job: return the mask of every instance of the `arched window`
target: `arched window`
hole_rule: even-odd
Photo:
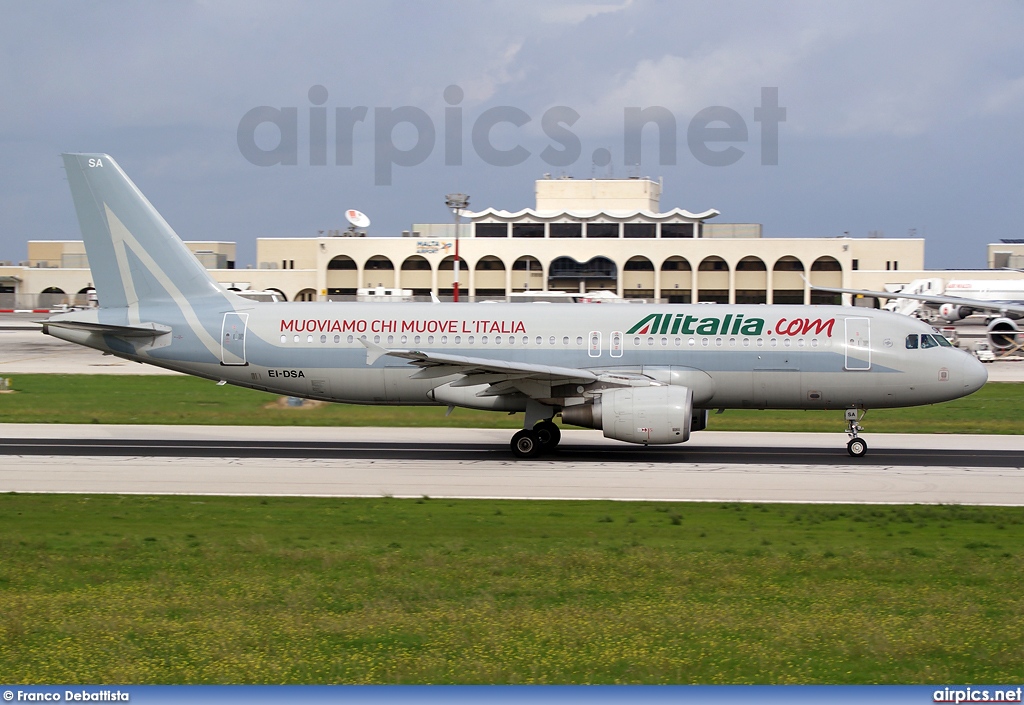
[[[735,272],[735,303],[740,304],[763,304],[767,302],[767,268],[765,262],[756,256],[746,256],[736,263]]]
[[[801,260],[794,256],[789,255],[778,259],[773,266],[773,304],[804,304],[804,281],[803,276],[805,269]]]
[[[327,270],[357,270],[356,262],[350,257],[343,255],[338,255],[330,260],[327,266]]]

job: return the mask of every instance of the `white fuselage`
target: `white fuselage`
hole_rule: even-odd
[[[510,411],[522,410],[521,397],[485,395],[480,388],[450,385],[459,375],[413,378],[418,369],[404,360],[386,357],[369,366],[363,340],[389,350],[422,350],[509,362],[641,374],[663,384],[681,384],[694,390],[693,405],[700,408],[782,408],[813,409],[901,407],[933,403],[965,396],[983,385],[987,374],[974,357],[950,347],[907,347],[907,336],[931,335],[934,329],[919,321],[877,310],[827,306],[656,305],[607,304],[254,303],[235,298],[230,307],[199,311],[198,321],[163,319],[155,309],[147,318],[172,327],[171,335],[153,341],[124,342],[111,346],[109,336],[52,327],[49,333],[132,359],[246,387],[314,399],[369,404],[441,404]],[[533,396],[556,407],[576,403],[601,392],[601,386],[555,385]],[[218,345],[196,343],[202,331],[221,330]],[[95,311],[56,316],[53,321],[95,317]]]

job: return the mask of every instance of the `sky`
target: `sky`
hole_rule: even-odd
[[[719,222],[762,222],[764,237],[925,237],[928,268],[984,268],[986,243],[1024,235],[1024,2],[709,2],[503,0],[429,3],[371,2],[11,2],[0,0],[0,147],[0,260],[23,261],[28,240],[81,238],[58,154],[67,150],[111,154],[183,239],[237,241],[239,267],[254,263],[258,237],[307,237],[346,226],[344,211],[354,207],[371,217],[370,236],[397,236],[414,223],[451,221],[444,194],[466,192],[471,210],[532,208],[535,181],[546,173],[577,178],[643,176],[664,180],[661,209],[720,210]],[[638,128],[635,113],[663,120]]]

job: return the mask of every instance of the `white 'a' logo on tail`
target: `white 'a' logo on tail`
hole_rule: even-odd
[[[170,278],[108,206],[104,202],[104,207],[111,236],[119,273],[128,307],[128,314],[130,325],[141,325],[138,306],[138,296],[131,274],[127,253],[129,248],[148,271],[169,293],[191,329],[207,349],[215,356],[220,356],[220,347],[218,341],[205,330],[190,302]]]

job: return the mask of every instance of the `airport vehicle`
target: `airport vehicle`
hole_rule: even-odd
[[[987,333],[988,341],[993,350],[1005,353],[1021,348],[1020,335],[1021,331],[1017,321],[1024,317],[1024,280],[952,280],[947,285],[944,294],[940,295],[917,292],[881,292],[857,289],[835,288],[810,285],[812,289],[834,293],[847,293],[861,296],[886,298],[892,301],[909,299],[928,303],[938,308],[938,316],[948,322],[955,322],[977,313],[989,313],[992,317],[988,324]],[[979,298],[971,298],[971,293]]]
[[[975,356],[980,361],[984,363],[993,362],[996,360],[995,355],[988,343],[980,342],[975,345],[973,352]]]
[[[114,160],[104,154],[65,154],[63,158],[101,307],[52,317],[43,323],[47,334],[130,359],[226,383],[298,397],[360,404],[433,405],[525,413],[524,428],[513,436],[510,447],[516,457],[529,458],[557,446],[561,432],[552,419],[559,413],[564,423],[603,430],[606,437],[645,445],[679,443],[706,426],[710,408],[844,409],[851,456],[863,456],[867,449],[859,423],[866,409],[929,404],[966,396],[987,382],[986,370],[973,356],[952,347],[923,322],[887,312],[830,306],[650,305],[592,306],[587,305],[300,302],[266,303],[250,301],[220,288]]]

